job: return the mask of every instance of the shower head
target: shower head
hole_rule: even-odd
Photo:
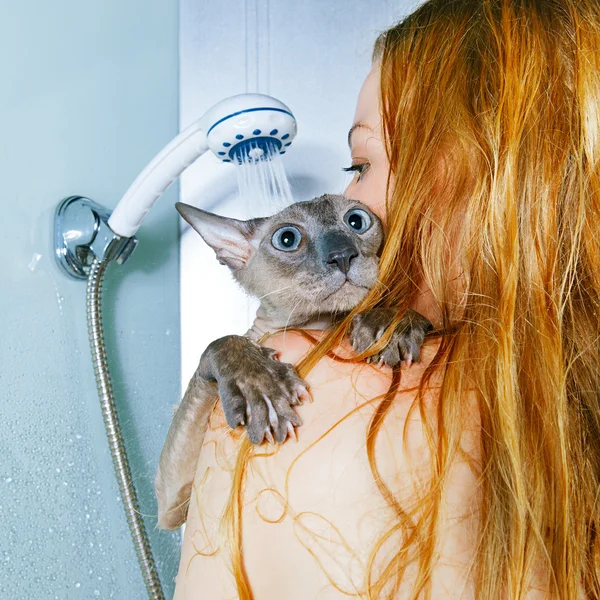
[[[218,158],[225,162],[241,163],[269,159],[276,154],[285,154],[296,134],[296,120],[288,107],[277,99],[261,94],[241,94],[223,100],[212,107],[201,119],[201,126],[206,132],[208,146]]]
[[[222,161],[237,164],[257,162],[286,152],[296,134],[296,121],[288,107],[276,99],[263,94],[241,94],[226,99],[216,104],[199,119],[174,138],[141,172],[124,195],[109,218],[108,225],[115,234],[122,237],[132,237],[137,232],[147,212],[175,179],[192,163],[209,149]]]

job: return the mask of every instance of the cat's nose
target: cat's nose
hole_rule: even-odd
[[[337,264],[338,268],[346,275],[350,268],[350,264],[352,259],[358,256],[358,253],[356,249],[352,247],[348,247],[342,250],[335,250],[330,252],[327,259],[327,264]]]

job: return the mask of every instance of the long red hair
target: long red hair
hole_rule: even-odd
[[[598,547],[600,468],[600,7],[598,0],[430,0],[379,37],[373,59],[381,68],[381,109],[394,186],[389,186],[387,206],[387,236],[381,259],[379,283],[355,312],[381,305],[397,307],[400,315],[414,297],[416,282],[424,279],[439,304],[444,324],[441,347],[422,384],[436,368],[444,368],[435,439],[431,439],[432,475],[429,493],[422,498],[424,519],[383,570],[367,572],[367,598],[393,598],[405,572],[409,544],[418,549],[419,576],[411,598],[426,594],[434,557],[432,535],[439,510],[440,494],[464,426],[462,412],[465,395],[475,392],[481,419],[481,491],[483,495],[481,530],[475,565],[477,599],[524,598],[533,567],[541,561],[550,575],[548,598],[600,598]],[[234,569],[241,598],[252,598],[243,570],[239,541],[243,473],[252,449],[246,439],[242,443],[226,519],[230,526]],[[298,366],[303,376],[348,333],[352,314]],[[393,398],[393,388],[382,402],[366,435],[370,449]],[[376,460],[369,456],[374,478],[392,508],[395,501],[378,479]],[[447,267],[453,260],[460,279],[460,297]]]

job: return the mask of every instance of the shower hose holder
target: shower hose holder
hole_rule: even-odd
[[[119,264],[123,264],[131,255],[137,244],[137,237],[123,237],[116,234],[109,228],[108,223],[111,213],[105,208],[88,198],[81,196],[68,196],[57,207],[54,220],[55,226],[54,236],[55,254],[58,265],[65,274],[76,279],[87,279],[94,257],[108,262],[114,260]]]

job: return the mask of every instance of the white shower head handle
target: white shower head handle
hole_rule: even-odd
[[[138,230],[145,216],[156,201],[187,167],[208,150],[206,133],[202,130],[199,119],[183,131],[158,153],[137,177],[122,198],[110,216],[108,223],[109,227],[117,234],[124,237],[132,237]]]
[[[226,99],[216,104],[199,119],[174,138],[143,170],[134,181],[110,216],[108,225],[118,236],[132,237],[140,227],[144,217],[156,201],[185,169],[210,148],[223,162],[240,162],[249,157],[257,159],[266,158],[275,153],[284,154],[296,135],[296,122],[288,107],[276,99],[262,94],[240,94]]]

